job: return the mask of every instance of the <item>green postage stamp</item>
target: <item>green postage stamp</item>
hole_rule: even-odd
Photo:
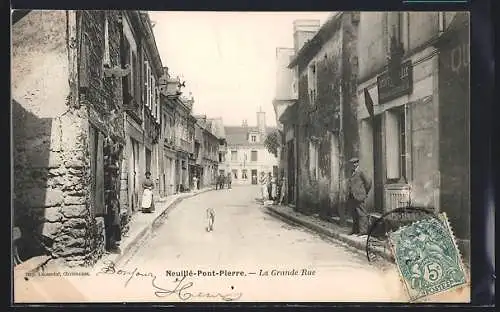
[[[460,253],[455,242],[453,234],[446,216],[443,212],[438,218],[428,218],[401,228],[394,232],[389,234],[389,239],[397,267],[411,301],[457,288],[467,283],[467,279]]]

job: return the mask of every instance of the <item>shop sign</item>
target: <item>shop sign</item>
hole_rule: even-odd
[[[390,73],[386,72],[381,75],[377,77],[377,84],[378,90],[379,104],[382,104],[399,97],[404,95],[411,94],[413,88],[413,84],[412,65],[411,60],[402,63],[400,68],[399,81],[393,81]]]

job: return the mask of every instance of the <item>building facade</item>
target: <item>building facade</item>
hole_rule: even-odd
[[[196,175],[200,182],[200,187],[207,187],[215,184],[219,165],[219,151],[220,139],[215,134],[213,120],[209,119],[205,116],[197,116],[197,142],[198,148],[197,152],[198,156],[197,158],[198,168]]]
[[[345,220],[345,183],[349,174],[347,160],[358,154],[359,142],[356,114],[357,104],[356,88],[357,76],[357,52],[359,13],[348,12],[334,14],[319,28],[319,21],[298,21],[294,22],[295,56],[287,67],[294,71],[295,77],[292,81],[291,100],[279,118],[284,125],[283,138],[283,161],[287,163],[287,174],[295,191],[289,190],[288,194],[290,199],[295,202],[297,210],[307,214],[319,213],[320,216],[327,219],[335,215]]]
[[[469,99],[469,45],[468,14],[451,12],[367,12],[361,14],[358,51],[359,55],[358,117],[361,145],[359,153],[361,166],[367,169],[374,182],[374,196],[369,199],[368,208],[381,212],[408,205],[424,207],[446,212],[464,253],[468,254],[470,206],[469,201],[469,153],[468,119]]]
[[[163,188],[165,196],[182,192],[189,191],[191,187],[192,176],[196,166],[195,149],[195,128],[196,118],[191,115],[194,102],[194,98],[190,95],[187,97],[182,95],[181,89],[183,85],[178,77],[174,78],[170,77],[167,69],[164,69],[165,76],[162,80],[161,95],[161,105],[162,113],[165,119],[161,127],[163,130],[163,154],[161,157],[163,165],[161,169],[164,177]]]
[[[153,35],[151,23],[147,14],[140,12],[131,12],[123,15],[122,22],[122,38],[121,46],[123,50],[121,60],[122,66],[129,64],[132,73],[122,79],[125,113],[125,124],[126,148],[122,166],[122,182],[121,193],[122,207],[126,208],[130,216],[140,209],[140,201],[142,193],[142,181],[145,177],[145,172],[150,172],[155,185],[154,194],[159,195],[160,186],[159,145],[161,120],[159,94],[159,81],[163,74],[163,68]]]
[[[139,18],[138,12],[106,11],[34,11],[29,12],[12,26],[12,89],[14,160],[14,225],[21,229],[22,237],[18,250],[22,260],[43,254],[66,259],[70,265],[92,265],[112,243],[110,239],[113,235],[110,230],[120,212],[120,174],[126,146],[125,133],[125,101],[123,97],[123,79],[132,73],[130,65],[123,67],[124,48],[123,21],[130,15]]]
[[[294,127],[293,122],[295,119],[289,116],[298,98],[298,85],[295,76],[295,71],[287,67],[295,56],[295,48],[285,48],[281,47],[276,49],[276,81],[275,96],[273,101],[273,105],[275,114],[277,127],[281,135],[280,140],[281,145],[278,151],[279,167],[279,171],[283,173],[288,182],[288,189],[285,191],[288,204],[294,204],[296,196],[295,177],[295,168],[296,164],[294,160],[296,150],[294,146],[293,131]],[[313,26],[313,34],[317,28],[319,28],[319,21],[306,21],[309,26]],[[295,24],[298,25],[301,21],[296,21]]]
[[[264,143],[266,136],[277,129],[266,126],[265,113],[261,111],[257,113],[257,127],[249,127],[245,120],[241,126],[228,126],[224,127],[225,137],[227,144],[227,151],[224,166],[218,169],[220,174],[231,174],[233,184],[258,184],[258,180],[261,172],[278,175],[278,159],[268,151]]]

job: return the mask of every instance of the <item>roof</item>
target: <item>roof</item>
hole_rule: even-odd
[[[288,68],[292,68],[296,66],[299,62],[306,61],[314,57],[321,48],[324,43],[331,38],[333,32],[335,32],[340,24],[341,18],[344,13],[340,12],[333,15],[323,24],[319,30],[311,40],[305,43],[301,49],[297,53],[288,66]]]
[[[254,143],[248,141],[248,136],[250,132],[258,132],[258,127],[230,126],[224,127],[225,131],[227,144],[232,146],[239,145],[262,145],[263,143],[262,141]],[[266,135],[276,130],[276,128],[272,127],[266,127]]]

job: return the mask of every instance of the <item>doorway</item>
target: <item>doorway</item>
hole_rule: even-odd
[[[252,179],[251,181],[252,185],[256,185],[258,184],[257,171],[256,169],[252,169],[251,171],[251,175]]]

